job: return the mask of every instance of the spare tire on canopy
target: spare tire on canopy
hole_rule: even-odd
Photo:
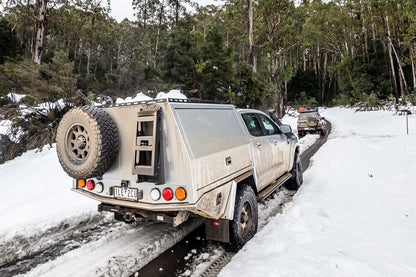
[[[82,107],[77,107],[72,109],[65,114],[60,123],[57,130],[56,141],[58,158],[65,172],[71,177],[77,179],[84,179],[102,176],[114,163],[117,157],[118,151],[118,133],[117,128],[113,120],[108,113],[103,110],[93,107],[86,106]]]

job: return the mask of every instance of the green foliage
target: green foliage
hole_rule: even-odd
[[[0,17],[0,64],[4,63],[6,57],[14,58],[17,54],[19,45],[16,34],[13,30],[13,28],[9,21],[3,17]]]
[[[294,106],[297,107],[305,107],[310,108],[308,107],[314,108],[318,106],[319,104],[317,100],[312,96],[310,96],[304,91],[303,90],[300,94],[300,96],[297,103],[295,102],[297,105]]]
[[[165,40],[161,42],[161,48],[163,48],[165,53],[162,58],[162,78],[174,87],[178,87],[189,93],[190,97],[197,97],[202,99],[223,100],[226,94],[234,73],[232,66],[231,59],[233,49],[225,45],[224,40],[224,36],[217,27],[213,27],[205,36],[194,29],[194,21],[191,17],[187,17],[180,23],[180,27],[173,31]]]
[[[406,99],[406,101],[411,103],[412,105],[416,106],[416,94],[409,94]]]
[[[54,56],[51,63],[43,64],[37,66],[27,59],[19,60],[12,60],[8,61],[1,67],[0,78],[4,79],[3,87],[0,87],[3,94],[6,94],[11,91],[15,91],[21,93],[28,94],[28,97],[23,101],[27,101],[27,104],[36,104],[44,102],[54,102],[61,98],[69,99],[74,95],[77,78],[73,72],[73,62],[69,61],[66,53],[62,51],[57,51]]]
[[[197,63],[200,64],[205,64],[201,69],[201,73],[197,72],[197,76],[199,85],[199,89],[202,93],[203,99],[223,99],[234,74],[231,61],[233,49],[226,46],[224,42],[224,37],[218,28],[215,27],[207,33],[206,43],[196,48],[198,54]]]
[[[313,70],[309,70],[307,71],[300,71],[294,76],[292,78],[288,84],[288,102],[294,105],[307,106],[315,107],[317,105],[308,105],[303,101],[310,102],[316,102],[316,99],[319,99],[320,94],[319,85],[319,81]]]
[[[356,103],[357,102],[356,99],[345,93],[344,93],[337,95],[333,100],[333,104],[336,106],[341,106],[352,105]]]
[[[374,47],[369,49],[372,51],[368,54],[369,59],[367,62],[365,54],[361,52],[352,57],[345,58],[340,64],[338,68],[341,76],[339,84],[342,94],[349,94],[351,102],[366,101],[369,96],[373,94],[372,99],[373,101],[374,96],[381,99],[387,99],[390,94],[390,89],[391,85],[389,75],[389,64],[385,57],[382,46],[378,40],[368,42],[374,45]]]
[[[78,88],[90,98],[105,94],[114,98],[127,96],[141,91],[152,94],[172,88],[182,89],[188,96],[205,99],[230,100],[240,106],[274,106],[276,98],[284,103],[303,104],[300,102],[325,104],[333,102],[352,103],[359,101],[375,102],[375,98],[386,99],[392,94],[391,71],[385,31],[390,30],[395,49],[399,52],[400,61],[394,61],[395,73],[399,73],[398,64],[402,66],[409,86],[412,86],[411,49],[416,50],[414,38],[416,33],[416,8],[411,0],[389,1],[303,1],[296,6],[290,0],[275,0],[253,1],[254,46],[257,59],[257,73],[252,73],[247,65],[249,50],[247,24],[247,0],[229,0],[221,7],[212,5],[198,8],[194,14],[188,15],[183,7],[189,0],[134,0],[132,4],[137,13],[137,21],[125,20],[119,23],[110,17],[105,2],[83,1],[72,1],[53,6],[49,5],[41,66],[35,68],[29,60],[30,42],[34,28],[34,6],[31,1],[7,1],[0,24],[0,94],[4,95],[13,90],[28,94],[26,101],[36,103],[63,97],[70,99]],[[12,57],[5,61],[4,56]]]
[[[261,79],[259,74],[252,73],[252,69],[250,65],[244,64],[237,67],[233,80],[229,89],[224,95],[224,99],[229,101],[238,107],[245,108],[249,107],[253,108],[257,108],[264,104],[268,102],[270,103],[272,99],[272,95],[275,93],[272,86],[267,82]]]
[[[13,123],[11,131],[12,136],[19,139],[17,143],[9,143],[7,146],[7,158],[11,159],[31,149],[40,149],[47,144],[52,145],[55,139],[57,126],[65,113],[72,107],[70,106],[61,107],[57,104],[51,104],[46,110],[38,110],[34,109],[30,110],[25,115],[20,117]]]
[[[49,93],[47,97],[41,97],[50,100],[62,98],[68,99],[73,96],[77,79],[74,73],[74,62],[70,62],[67,53],[61,50],[56,52],[55,53],[50,64],[42,64],[40,67],[40,72],[45,80],[48,82],[48,86],[51,88]]]

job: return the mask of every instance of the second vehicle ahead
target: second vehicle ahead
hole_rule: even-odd
[[[326,122],[324,117],[321,117],[318,111],[318,109],[305,109],[301,108],[298,112],[299,114],[297,124],[299,138],[304,136],[308,133],[314,134],[314,133],[322,135],[326,135],[325,124]]]

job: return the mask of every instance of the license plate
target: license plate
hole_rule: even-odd
[[[115,198],[125,200],[133,201],[137,201],[138,199],[138,190],[134,188],[116,187],[114,187],[114,194]]]

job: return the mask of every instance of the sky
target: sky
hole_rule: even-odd
[[[134,15],[134,11],[132,7],[132,0],[111,0],[111,16],[117,20],[119,22],[126,18],[130,20],[134,20],[135,19]],[[213,4],[218,4],[223,1],[213,0],[195,0],[192,2],[196,2],[202,6]]]

